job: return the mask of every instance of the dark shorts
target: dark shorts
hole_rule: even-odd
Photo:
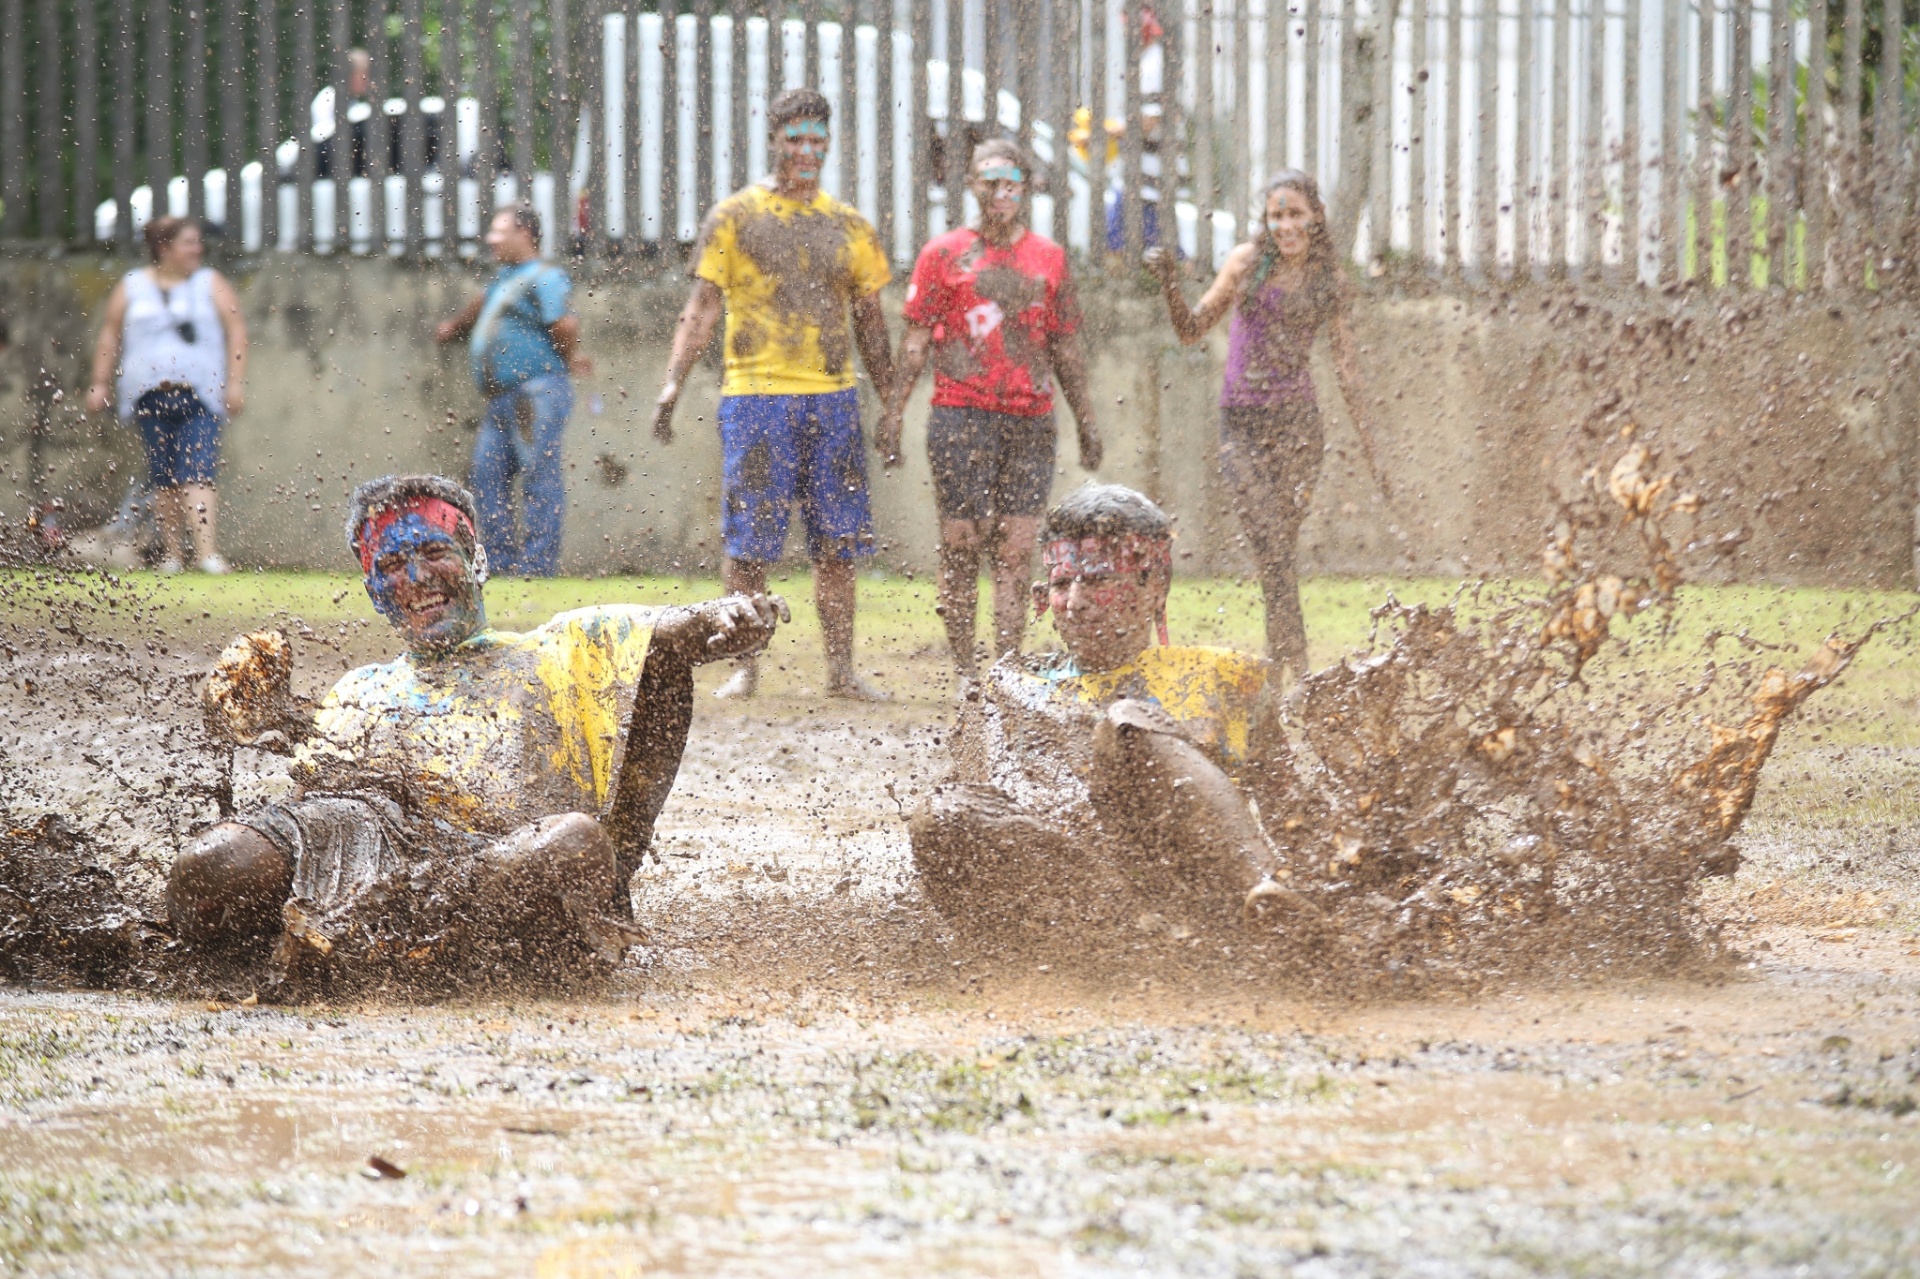
[[[143,439],[151,483],[157,488],[169,489],[187,485],[212,485],[217,468],[221,420],[192,390],[184,387],[165,387],[148,391],[135,402],[134,419]]]
[[[928,424],[928,447],[938,511],[943,519],[979,521],[1000,517],[1038,516],[1043,512],[1053,479],[1057,432],[1053,415],[1026,417],[973,408],[934,406]]]
[[[793,504],[798,501],[807,535],[809,557],[846,559],[874,553],[865,456],[856,389],[824,394],[723,396],[718,414],[723,453],[722,533],[728,557],[768,563],[781,558]]]

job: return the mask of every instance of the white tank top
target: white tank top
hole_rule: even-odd
[[[225,418],[226,338],[212,293],[213,269],[203,267],[181,284],[163,291],[147,269],[134,270],[123,278],[127,301],[122,337],[118,406],[121,418],[132,418],[135,402],[146,392],[169,382],[191,387],[206,407],[219,417]],[[183,333],[191,331],[193,342],[186,341]]]

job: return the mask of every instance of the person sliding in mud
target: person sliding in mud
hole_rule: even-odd
[[[1269,666],[1265,659],[1221,649],[1167,645],[1166,609],[1171,569],[1171,520],[1156,504],[1129,488],[1088,483],[1047,513],[1041,535],[1047,580],[1032,587],[1037,608],[1050,615],[1067,651],[1029,658],[1009,653],[990,669],[961,714],[954,781],[937,789],[908,822],[913,856],[924,890],[943,915],[958,925],[989,929],[1118,923],[1141,911],[1178,912],[1200,924],[1232,928],[1244,917],[1272,927],[1314,916],[1317,908],[1271,878],[1278,868],[1248,796],[1273,813],[1290,809],[1286,747],[1268,702]]]
[[[908,324],[886,412],[877,431],[876,447],[888,467],[898,465],[904,407],[932,349],[936,354],[935,390],[926,434],[940,523],[939,597],[955,667],[965,679],[975,674],[976,601],[980,557],[993,542],[994,655],[1021,649],[1031,554],[1053,474],[1056,439],[1051,386],[1056,375],[1078,424],[1080,465],[1089,472],[1099,468],[1102,446],[1087,389],[1086,365],[1078,334],[1081,316],[1063,249],[1022,225],[1028,160],[1017,144],[997,139],[982,143],[973,154],[970,185],[981,210],[978,227],[954,230],[929,242],[919,254],[903,312]]]
[[[731,592],[763,592],[769,563],[781,557],[793,502],[801,504],[823,633],[829,695],[866,700],[885,700],[854,673],[855,559],[875,552],[852,349],[856,344],[876,392],[884,399],[892,376],[889,337],[878,294],[891,275],[876,233],[857,211],[820,191],[820,173],[830,143],[831,109],[824,96],[800,87],[778,94],[767,107],[777,171],[715,206],[703,225],[690,298],[681,314],[654,420],[655,437],[671,443],[673,414],[691,369],[725,310],[725,374],[717,420],[723,449],[723,580]],[[749,658],[717,695],[743,698],[757,691],[757,664]]]
[[[340,678],[311,716],[295,709],[290,692],[291,652],[277,632],[242,637],[223,654],[204,695],[209,730],[236,743],[289,747],[300,798],[264,806],[212,827],[174,861],[166,894],[175,935],[197,947],[281,931],[275,965],[285,971],[317,957],[425,964],[491,963],[510,974],[568,949],[615,963],[632,937],[627,887],[677,770],[691,718],[691,667],[763,648],[786,609],[777,596],[731,596],[677,609],[611,604],[572,610],[523,635],[489,628],[483,598],[488,564],[471,493],[441,476],[415,475],[376,479],[355,490],[346,533],[374,606],[402,635],[408,651],[390,662],[361,667]]]
[[[1324,326],[1330,337],[1338,379],[1370,470],[1384,495],[1391,495],[1378,463],[1369,402],[1361,378],[1350,320],[1351,288],[1341,272],[1316,181],[1306,173],[1288,169],[1274,174],[1266,189],[1264,227],[1233,251],[1195,309],[1189,309],[1181,292],[1177,259],[1166,248],[1149,249],[1145,260],[1160,276],[1172,324],[1183,345],[1197,344],[1230,308],[1232,313],[1221,405],[1219,464],[1262,576],[1268,656],[1291,667],[1296,679],[1309,669],[1296,569],[1298,537],[1322,463],[1324,436],[1308,359],[1314,335]]]

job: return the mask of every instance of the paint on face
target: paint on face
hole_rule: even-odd
[[[789,180],[804,182],[818,181],[830,143],[830,129],[825,121],[803,119],[789,122],[781,128],[782,165]]]
[[[1171,543],[1134,535],[1057,540],[1048,544],[1043,553],[1049,580],[1035,589],[1035,610],[1053,615],[1054,626],[1077,663],[1087,669],[1105,669],[1132,660],[1145,645],[1156,624],[1163,625],[1171,552]]]
[[[484,555],[477,551],[471,558],[457,537],[427,521],[419,511],[408,511],[373,533],[372,567],[364,582],[375,608],[404,634],[410,647],[436,652],[451,650],[486,627],[482,590]]]
[[[1019,165],[1002,158],[987,158],[974,170],[970,185],[974,196],[986,217],[1005,222],[1017,217],[1025,195],[1025,174]]]
[[[1264,225],[1282,257],[1293,258],[1304,255],[1308,250],[1315,227],[1315,221],[1311,206],[1303,194],[1291,188],[1282,187],[1269,194]]]

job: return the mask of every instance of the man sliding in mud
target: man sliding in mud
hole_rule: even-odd
[[[209,682],[205,699],[209,729],[238,743],[291,746],[299,798],[265,806],[213,827],[177,858],[167,887],[172,926],[180,940],[202,947],[282,929],[275,964],[283,969],[317,957],[430,965],[447,957],[508,976],[579,949],[615,964],[632,937],[627,887],[675,775],[690,723],[692,666],[763,648],[786,609],[777,596],[733,596],[677,609],[608,604],[566,612],[525,635],[489,628],[482,595],[488,566],[470,493],[437,475],[372,480],[354,493],[346,533],[375,607],[402,634],[408,651],[391,662],[358,668],[339,680],[310,717],[296,710],[290,694],[291,653],[277,633],[247,636],[227,649]]]
[[[939,789],[909,823],[914,857],[927,895],[948,919],[973,926],[1113,923],[1142,908],[1182,912],[1188,919],[1231,927],[1242,914],[1278,925],[1317,913],[1305,899],[1274,882],[1275,860],[1248,799],[1258,799],[1270,812],[1287,804],[1285,746],[1267,702],[1268,662],[1222,648],[1168,647],[1165,618],[1171,568],[1171,521],[1151,500],[1122,486],[1088,484],[1047,513],[1041,535],[1047,581],[1032,588],[1038,610],[1050,614],[1067,651],[1031,659],[1011,653],[991,668],[962,714],[955,783]]]

